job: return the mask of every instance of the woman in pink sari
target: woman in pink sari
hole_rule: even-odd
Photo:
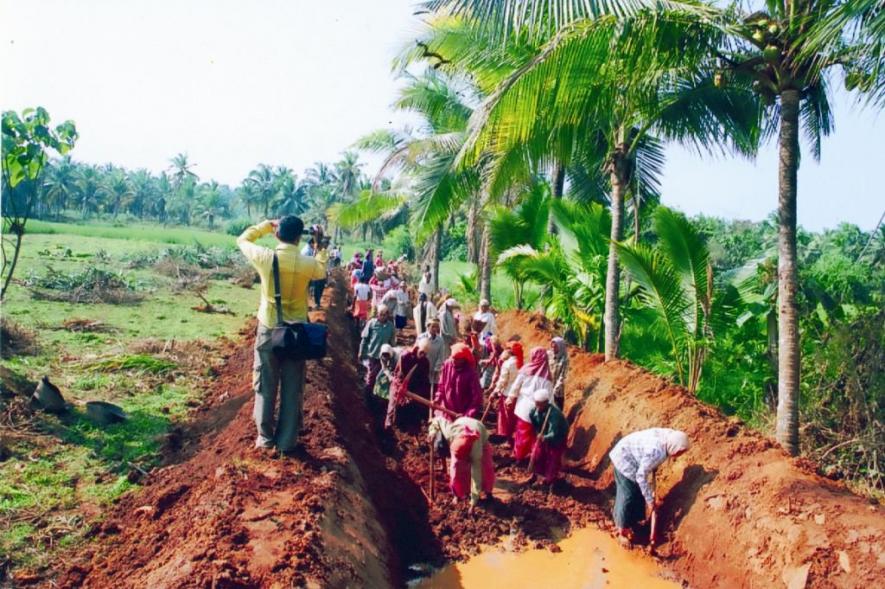
[[[449,469],[450,487],[455,497],[455,501],[470,496],[471,509],[483,495],[487,498],[491,497],[495,479],[492,448],[488,441],[488,433],[483,424],[476,419],[465,417],[461,417],[452,421],[436,418],[431,422],[430,431],[431,444],[439,436],[448,444],[450,453]]]
[[[507,395],[506,407],[513,409],[516,420],[514,434],[513,454],[516,459],[520,460],[528,457],[532,451],[536,438],[535,430],[531,422],[531,412],[535,407],[535,393],[539,391],[545,391],[552,400],[553,383],[549,365],[548,353],[545,348],[537,347],[532,349],[529,362],[519,372]]]
[[[459,415],[477,418],[482,414],[483,395],[475,365],[473,355],[467,346],[461,343],[452,346],[450,358],[444,362],[434,400],[436,404]],[[451,415],[437,410],[436,415],[451,420],[455,418]]]

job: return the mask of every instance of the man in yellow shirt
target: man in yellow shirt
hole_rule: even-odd
[[[275,221],[268,220],[247,229],[237,238],[237,245],[261,277],[260,302],[257,314],[258,326],[255,344],[253,383],[255,402],[253,413],[258,432],[256,447],[268,449],[276,448],[284,454],[296,450],[297,438],[302,426],[302,416],[305,362],[277,358],[271,348],[272,329],[277,323],[272,265],[274,253],[278,259],[283,322],[308,322],[308,286],[312,280],[326,278],[326,268],[314,258],[301,255],[298,248],[304,225],[299,217],[287,216]],[[272,232],[279,242],[274,250],[254,243]],[[278,387],[280,391],[279,415],[274,429],[272,420]]]

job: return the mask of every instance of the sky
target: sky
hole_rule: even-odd
[[[389,108],[398,91],[390,61],[420,30],[420,17],[413,16],[415,0],[75,0],[0,0],[0,107],[4,110],[43,105],[57,122],[73,118],[81,135],[73,154],[76,160],[160,171],[168,167],[171,156],[185,151],[202,179],[213,179],[235,186],[259,163],[287,166],[298,172],[318,161],[333,161],[359,137],[375,129],[402,126],[410,118]],[[872,109],[859,109],[842,94],[836,96],[836,133],[825,141],[819,165],[807,154],[799,171],[799,223],[815,231],[847,221],[872,230],[885,209],[885,120]],[[685,212],[754,220],[764,219],[777,205],[777,153],[771,144],[752,162],[730,157],[701,157],[678,146],[670,146],[663,181],[663,202]],[[377,169],[378,158],[367,158],[366,172]]]

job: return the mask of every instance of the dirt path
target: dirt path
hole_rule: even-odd
[[[602,367],[597,357],[572,351],[572,374],[566,396],[574,425],[570,459],[576,464],[551,495],[541,488],[523,489],[524,465],[514,465],[503,446],[496,447],[498,483],[494,500],[468,515],[464,503],[452,507],[443,471],[436,471],[437,501],[430,507],[425,495],[429,479],[428,450],[418,418],[390,434],[380,431],[381,410],[366,407],[356,369],[354,334],[345,316],[343,281],[336,275],[324,301],[329,312],[314,317],[330,325],[331,357],[309,366],[306,405],[306,457],[271,459],[251,449],[254,432],[251,417],[251,337],[247,336],[228,356],[196,422],[182,433],[183,448],[170,457],[170,465],[151,474],[145,489],[124,499],[95,530],[96,539],[59,578],[61,586],[70,587],[377,587],[398,586],[431,567],[478,552],[480,546],[505,540],[514,546],[548,547],[572,529],[593,524],[608,530],[612,485],[604,456],[620,433],[662,423],[687,430],[697,445],[675,468],[663,468],[659,485],[667,494],[663,519],[669,540],[662,548],[667,568],[696,587],[774,587],[806,579],[809,586],[857,586],[882,576],[883,522],[881,510],[802,470],[764,439],[731,422],[665,383],[625,363]],[[505,314],[499,322],[505,335],[519,331],[529,345],[546,342],[549,334],[521,315]]]

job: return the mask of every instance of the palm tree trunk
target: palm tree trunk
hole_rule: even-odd
[[[480,246],[480,286],[479,290],[481,299],[485,299],[491,303],[492,299],[491,294],[492,262],[490,248],[490,225],[487,221],[483,223],[483,228]]]
[[[634,192],[632,199],[633,203],[634,241],[638,245],[640,236],[640,208],[641,204],[640,199],[638,193]]]
[[[619,356],[620,325],[619,318],[619,287],[620,275],[616,244],[622,240],[624,205],[624,195],[627,183],[626,174],[625,146],[621,145],[616,149],[611,166],[610,177],[612,186],[611,197],[611,224],[610,243],[606,281],[605,305],[604,314],[605,338],[605,360],[608,361]]]
[[[564,192],[565,168],[558,160],[554,165],[552,176],[553,183],[552,188],[552,196],[554,200],[562,199]],[[548,221],[548,232],[551,234],[556,234],[557,230],[554,218],[551,211]]]
[[[471,199],[469,205],[468,209],[466,233],[467,243],[467,257],[469,262],[479,265],[480,261],[480,256],[477,237],[478,231],[478,223],[480,198],[478,194],[476,197]]]
[[[431,274],[432,290],[434,294],[439,292],[439,278],[440,256],[442,244],[442,223],[433,235],[433,239],[430,250],[431,266]]]
[[[800,357],[797,302],[797,248],[796,244],[797,174],[799,153],[798,122],[800,95],[798,90],[791,89],[781,92],[781,114],[779,144],[778,263],[778,402],[776,424],[776,439],[792,455],[797,455],[799,451],[798,426],[799,412]]]

